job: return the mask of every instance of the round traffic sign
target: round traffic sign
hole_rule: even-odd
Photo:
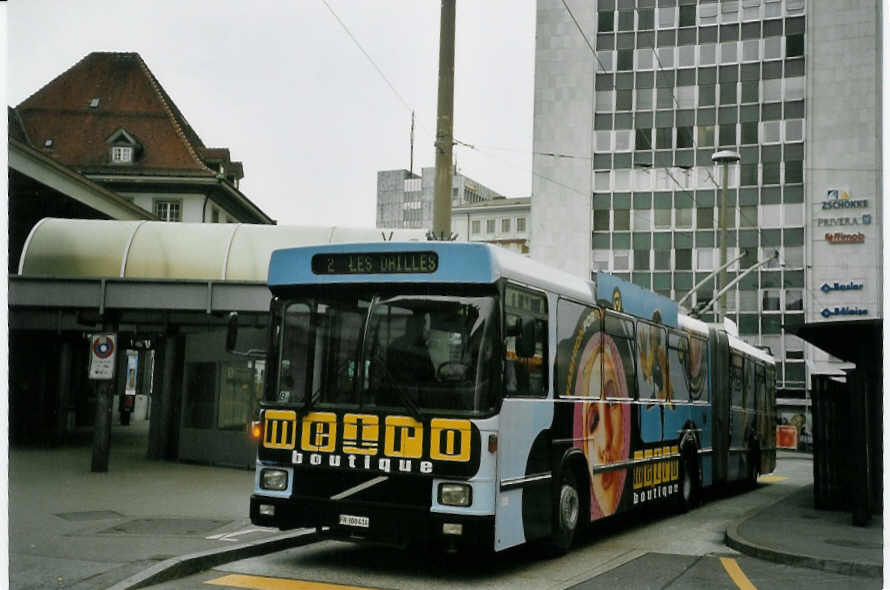
[[[112,339],[107,336],[97,336],[93,342],[93,352],[96,357],[100,359],[107,359],[114,353],[114,343]]]

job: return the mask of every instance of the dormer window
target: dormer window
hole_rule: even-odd
[[[111,162],[117,164],[128,163],[132,163],[133,159],[133,147],[129,146],[113,146],[111,149]]]
[[[105,141],[109,148],[109,162],[114,165],[128,165],[134,163],[142,150],[142,145],[134,136],[121,127]]]

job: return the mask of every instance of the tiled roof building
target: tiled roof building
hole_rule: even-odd
[[[187,221],[265,223],[275,223],[237,188],[244,175],[242,162],[232,162],[228,148],[207,147],[142,59],[137,53],[94,52],[88,55],[33,94],[14,109],[30,145],[59,163],[71,168],[88,178],[129,198],[136,204],[169,221]]]

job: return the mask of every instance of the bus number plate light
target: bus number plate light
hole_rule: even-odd
[[[442,533],[445,535],[462,535],[462,524],[458,523],[443,523],[442,528]]]

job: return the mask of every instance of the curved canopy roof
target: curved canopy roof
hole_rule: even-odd
[[[85,220],[45,218],[35,225],[28,238],[20,261],[19,274],[24,276],[63,277],[105,277],[147,279],[266,281],[270,257],[273,250],[295,246],[332,243],[382,241],[386,238],[401,241],[425,241],[426,229],[397,229],[353,228],[330,226],[292,226],[236,224],[177,223],[146,221]]]

